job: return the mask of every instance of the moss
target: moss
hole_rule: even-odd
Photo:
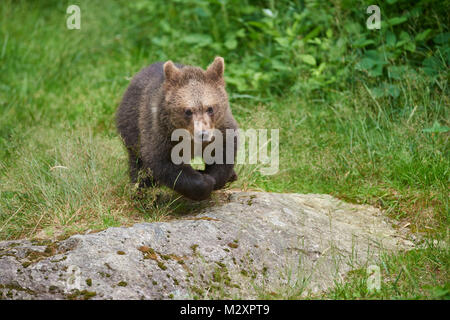
[[[240,273],[245,276],[248,277],[248,272],[244,269],[242,269]]]
[[[48,245],[44,251],[44,253],[48,255],[52,255],[56,254],[57,250],[57,248],[55,244],[51,244],[53,245]]]
[[[112,276],[110,274],[102,272],[99,272],[99,274],[103,277],[109,278]]]
[[[170,260],[171,258],[171,256],[169,255],[161,255],[161,258],[165,260]]]
[[[31,244],[35,245],[36,246],[46,246],[51,244],[52,242],[51,240],[47,239],[34,239],[30,240]]]
[[[58,253],[58,245],[55,243],[51,243],[51,241],[49,242],[45,242],[39,243],[40,246],[45,245],[46,245],[46,247],[43,252],[31,250],[28,250],[28,251],[25,258],[29,261],[27,261],[21,264],[25,268],[32,264],[44,259],[45,258],[55,255]],[[35,243],[38,243],[37,240],[34,240]],[[57,261],[52,261],[55,262],[59,262]],[[64,260],[64,258],[61,259]]]
[[[61,292],[61,291],[57,286],[51,285],[48,290],[49,290],[50,294],[51,293]]]
[[[231,251],[227,248],[222,249],[226,252],[230,252]]]
[[[212,279],[215,282],[220,282],[222,281],[222,277],[221,273],[219,269],[217,269],[213,272]]]
[[[197,248],[200,246],[197,244],[195,244],[190,247],[195,254],[197,252]]]
[[[196,294],[197,295],[198,295],[197,298],[198,299],[199,297],[198,296],[202,296],[204,295],[204,291],[201,288],[194,286],[190,288],[192,292]],[[194,300],[195,298],[196,296],[194,296]]]
[[[177,263],[182,265],[185,264],[185,261],[181,259],[177,261]]]
[[[8,246],[8,248],[13,248],[21,245],[21,243],[19,242],[13,242],[12,244],[11,242]]]
[[[173,294],[169,294],[168,296],[171,300],[172,298],[173,300],[174,296]]]
[[[117,251],[117,254],[119,255],[123,255],[127,254],[123,251],[119,251],[121,250]]]
[[[166,270],[167,268],[167,267],[163,262],[159,261],[157,263],[159,268],[163,269],[161,270]]]
[[[268,269],[265,265],[262,270],[262,274],[265,275],[267,274]]]
[[[92,279],[88,278],[90,279],[86,279],[86,283],[90,288],[92,285]]]
[[[209,217],[193,217],[191,218],[186,218],[183,220],[198,220],[213,221],[219,221],[221,220]]]
[[[1,255],[0,253],[0,258],[7,256],[9,256],[13,257],[17,259],[16,255],[15,255],[11,253],[2,253]]]
[[[144,253],[150,252],[151,253],[155,253],[154,249],[151,248],[147,246],[142,246],[138,248],[138,250]]]
[[[142,246],[137,249],[142,252],[144,256],[144,259],[148,259],[157,260],[158,257],[157,256],[154,249],[151,248],[146,246]]]
[[[67,259],[67,256],[63,256],[61,259],[53,260],[49,262],[55,263],[63,261]]]
[[[120,281],[117,285],[122,287],[126,287],[128,284],[128,283],[124,281]]]
[[[178,280],[174,278],[173,281],[174,285],[178,286],[179,285],[179,281]]]
[[[97,295],[96,292],[93,292],[86,290],[79,291],[78,289],[75,289],[73,293],[67,295],[66,298],[69,300],[88,300]]]
[[[156,254],[152,254],[149,253],[145,254],[144,255],[144,259],[148,259],[157,260],[158,258]]]
[[[222,287],[218,285],[211,285],[210,287],[212,292],[212,290],[217,291],[221,291]]]
[[[155,287],[158,283],[156,282],[158,281],[153,280],[152,283]]]
[[[237,249],[239,245],[237,243],[233,242],[229,243],[228,244],[229,247],[235,249],[236,247]]]
[[[222,283],[226,285],[230,285],[228,284],[231,283],[231,279],[229,276],[228,270],[224,264],[219,262],[219,263],[216,262],[218,265],[212,274],[212,281],[218,283]]]
[[[253,194],[248,201],[247,199],[247,205],[251,206],[253,204],[253,200],[255,197]]]
[[[108,263],[104,263],[104,264],[109,270],[113,271],[114,270]]]
[[[12,290],[24,292],[31,295],[35,295],[35,293],[33,290],[26,288],[24,288],[18,285],[12,284],[0,284],[0,289],[9,289],[9,293]]]
[[[65,233],[61,235],[60,235],[56,238],[58,241],[62,241],[68,239],[70,237],[70,233]],[[90,231],[92,232],[88,232],[90,233],[94,233],[94,231]]]

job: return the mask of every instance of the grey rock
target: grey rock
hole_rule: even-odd
[[[9,299],[137,299],[242,298],[246,299],[263,298],[271,292],[294,292],[304,294],[318,293],[332,286],[335,280],[342,280],[347,271],[377,263],[380,252],[406,250],[415,247],[405,230],[399,230],[378,209],[368,206],[349,204],[327,195],[307,194],[286,194],[227,191],[228,200],[224,203],[207,208],[198,214],[167,222],[137,224],[131,227],[112,228],[96,233],[72,236],[64,241],[37,241],[21,240],[0,242],[0,298]]]

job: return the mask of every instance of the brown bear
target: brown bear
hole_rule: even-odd
[[[232,115],[225,86],[224,75],[224,59],[217,56],[214,61],[205,71],[198,67],[175,64],[171,61],[154,63],[140,71],[132,80],[124,95],[116,115],[117,127],[127,149],[129,157],[129,172],[132,183],[138,183],[141,187],[160,183],[193,200],[202,200],[208,198],[212,190],[222,189],[227,182],[234,181],[237,177],[234,171],[234,161],[227,161],[227,140],[226,129],[237,130],[238,126]],[[223,161],[207,164],[204,170],[194,170],[188,163],[174,164],[171,158],[171,151],[176,143],[170,138],[174,129],[186,129],[192,137],[201,139],[201,145],[204,149],[214,138],[215,129],[223,133]],[[236,135],[228,139],[235,157],[239,138]]]

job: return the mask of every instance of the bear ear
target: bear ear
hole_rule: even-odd
[[[170,59],[169,61],[165,62],[163,66],[163,67],[165,78],[168,81],[175,81],[181,72]]]
[[[221,80],[223,80],[224,70],[224,59],[221,57],[216,57],[212,63],[208,67],[206,71],[207,76],[212,79],[216,81]]]

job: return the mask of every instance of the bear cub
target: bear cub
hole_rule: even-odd
[[[224,75],[224,59],[217,56],[206,71],[198,67],[175,64],[171,61],[155,63],[145,68],[135,75],[125,93],[116,114],[117,127],[128,152],[129,160],[129,172],[132,183],[139,183],[140,187],[162,184],[193,200],[202,200],[208,198],[212,191],[222,188],[227,183],[237,179],[233,163],[227,163],[227,140],[226,129],[237,130],[238,126],[232,115],[225,86]],[[189,163],[174,164],[171,158],[171,150],[179,142],[171,140],[172,132],[177,129],[186,129],[190,136],[192,143],[200,141],[202,150],[215,139],[214,132],[222,133],[223,149],[219,156],[224,161],[218,161],[205,165],[205,170],[194,170]],[[238,138],[236,134],[230,140],[235,159],[237,150]]]

